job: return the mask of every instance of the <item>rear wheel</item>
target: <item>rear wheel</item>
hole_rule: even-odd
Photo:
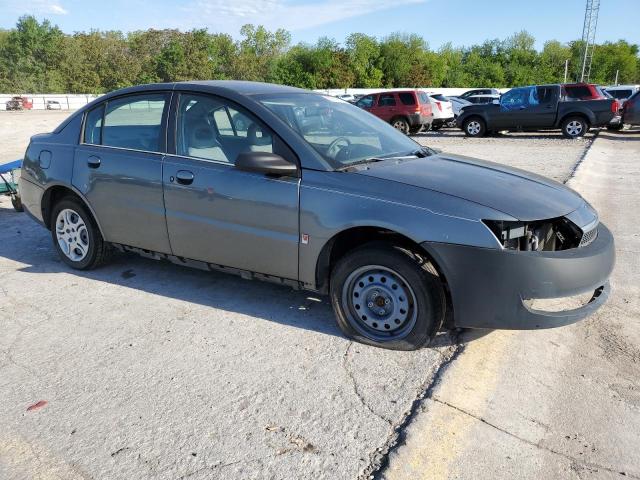
[[[363,343],[393,350],[414,350],[426,344],[442,325],[445,309],[445,298],[442,284],[433,265],[419,254],[398,247],[373,245],[359,248],[343,257],[332,271],[330,283],[330,294],[338,325],[345,335]]]
[[[19,212],[23,212],[24,210],[20,195],[16,194],[11,196],[11,202],[13,207],[15,211]]]
[[[567,138],[578,138],[583,136],[589,130],[589,126],[586,120],[582,117],[569,117],[563,121],[562,126],[562,131],[563,135]]]
[[[418,133],[422,130],[423,126],[421,125],[413,127],[410,128],[410,134],[412,134],[413,135]]]
[[[463,128],[466,136],[473,137],[483,137],[486,133],[486,125],[483,119],[477,117],[473,117],[464,121]]]
[[[83,204],[74,197],[65,197],[53,207],[50,229],[54,245],[60,257],[66,264],[75,269],[86,270],[95,268],[105,261],[109,251],[109,246],[105,243],[99,230],[91,215]]]
[[[403,133],[408,135],[410,132],[410,126],[407,120],[401,117],[397,117],[392,120],[391,125],[395,128]]]

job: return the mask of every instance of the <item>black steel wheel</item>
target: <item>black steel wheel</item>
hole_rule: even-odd
[[[402,350],[413,350],[425,345],[441,326],[445,309],[445,297],[441,281],[433,265],[423,256],[418,253],[392,246],[374,245],[359,248],[343,257],[333,269],[330,282],[330,294],[338,325],[345,335],[367,344],[389,349]]]

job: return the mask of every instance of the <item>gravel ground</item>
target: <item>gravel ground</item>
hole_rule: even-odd
[[[341,337],[326,299],[279,287],[120,254],[110,265],[92,272],[71,272],[55,255],[48,232],[23,215],[13,212],[6,197],[0,200],[0,423],[0,478],[122,479],[299,478],[350,479],[375,468],[397,435],[416,398],[430,388],[440,368],[458,347],[448,334],[440,335],[432,348],[414,352],[391,352],[355,344]],[[454,131],[419,136],[420,141],[452,152],[475,155],[528,169],[563,180],[582,156],[589,141],[564,141],[548,135],[467,140]],[[68,112],[1,113],[0,118],[1,163],[21,156],[32,133],[52,130]]]
[[[471,156],[509,165],[535,172],[561,182],[566,181],[571,174],[576,159],[581,157],[593,140],[595,134],[591,133],[580,139],[572,140],[565,139],[560,132],[543,132],[507,133],[478,139],[466,137],[461,130],[448,128],[436,132],[430,131],[414,137],[419,143],[448,152],[456,154]]]

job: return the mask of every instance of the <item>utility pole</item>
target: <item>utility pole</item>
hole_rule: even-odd
[[[616,72],[614,85],[616,86],[618,85],[619,69],[617,69]]]
[[[581,64],[582,64],[582,69],[580,77],[580,82],[588,82],[590,77],[591,67],[595,45],[595,37],[600,4],[600,0],[586,0],[585,18],[584,19],[582,39],[584,47]]]
[[[568,71],[568,69],[569,59],[566,59],[565,62],[564,79],[563,83],[567,83]]]

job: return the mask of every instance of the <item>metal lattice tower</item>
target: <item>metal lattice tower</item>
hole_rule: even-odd
[[[584,45],[584,49],[582,57],[580,81],[583,82],[589,82],[591,67],[595,45],[595,38],[598,16],[600,5],[600,0],[587,0],[586,3],[585,15],[583,28],[582,41]]]

